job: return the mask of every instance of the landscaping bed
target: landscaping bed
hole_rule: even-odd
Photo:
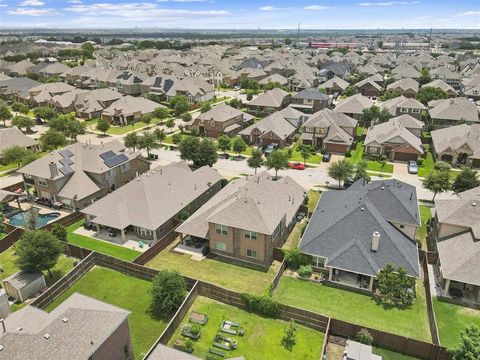
[[[393,164],[379,161],[365,159],[367,162],[367,171],[377,172],[388,173],[393,173]],[[356,149],[351,152],[351,157],[347,158],[352,164],[356,164],[363,159],[364,144],[361,142],[357,144]]]

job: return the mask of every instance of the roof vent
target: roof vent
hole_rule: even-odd
[[[2,345],[0,345],[0,351],[3,351],[4,350],[4,346]]]
[[[48,340],[50,338],[50,334],[46,333],[45,335],[44,333],[44,338]]]
[[[385,186],[382,186],[381,189],[384,190],[385,190]]]
[[[472,206],[476,206],[476,202],[472,202]]]
[[[68,318],[65,317],[61,320],[65,323],[69,322],[68,321]]]
[[[366,209],[363,207],[361,207],[361,211],[364,211]]]
[[[23,327],[19,327],[18,326],[17,331],[22,331],[23,329]]]
[[[380,233],[377,231],[375,231],[372,236],[371,249],[371,251],[376,252],[378,251],[379,244],[380,238]]]

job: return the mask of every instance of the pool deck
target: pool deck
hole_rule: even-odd
[[[71,212],[66,211],[63,209],[55,209],[51,208],[32,202],[20,202],[20,206],[22,211],[26,211],[28,210],[32,207],[38,208],[39,210],[39,215],[43,215],[52,213],[56,213],[60,214],[58,218],[54,219],[57,220],[66,216],[70,214]],[[15,200],[7,204],[13,208],[18,209],[18,204]]]

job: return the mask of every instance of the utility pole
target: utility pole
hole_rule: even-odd
[[[299,46],[300,30],[300,22],[298,23],[297,36],[297,49]]]

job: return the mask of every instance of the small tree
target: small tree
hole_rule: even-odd
[[[63,247],[56,237],[47,231],[41,230],[35,230],[33,231],[25,231],[24,233],[15,245],[17,257],[16,263],[19,268],[26,271],[42,271],[47,270],[50,276],[52,276],[50,269],[54,267],[63,249]]]
[[[66,227],[58,223],[54,223],[51,229],[51,232],[58,240],[63,241],[67,241],[67,232]]]
[[[310,145],[301,143],[302,144],[299,144],[297,149],[298,151],[301,155],[304,161],[304,165],[306,164],[306,160],[312,156],[316,153],[314,148]]]
[[[429,101],[441,99],[445,99],[448,97],[447,93],[443,90],[439,88],[434,87],[430,87],[426,86],[428,87],[421,87],[418,91],[416,97],[416,99],[420,102],[425,105],[427,105]]]
[[[262,152],[258,149],[254,149],[253,148],[251,157],[247,159],[247,163],[249,167],[254,169],[256,175],[257,169],[263,166],[264,164],[264,160],[262,156]]]
[[[389,120],[394,116],[385,108],[384,108],[379,112],[378,117],[378,122],[381,123],[387,122]]]
[[[332,178],[338,181],[338,185],[340,189],[341,186],[341,182],[349,179],[353,176],[354,168],[353,170],[353,165],[345,159],[342,160],[334,162],[329,166],[328,171],[328,175]]]
[[[182,134],[177,132],[178,133],[174,133],[171,138],[173,143],[173,144],[177,145],[181,142],[183,137]]]
[[[14,111],[25,115],[28,114],[29,110],[29,107],[26,105],[22,103],[18,102],[14,102],[11,107],[12,110]]]
[[[374,105],[369,108],[363,109],[362,114],[362,120],[366,123],[372,124],[375,123],[378,118],[380,111],[379,107]]]
[[[11,164],[15,163],[18,167],[20,167],[25,158],[29,155],[30,151],[23,147],[18,145],[15,145],[5,149],[1,152],[0,157],[1,158],[3,163],[7,164]]]
[[[165,122],[165,125],[170,131],[171,134],[173,128],[175,127],[175,123],[174,119],[171,118],[169,119]]]
[[[285,250],[285,256],[284,258],[288,267],[293,270],[298,270],[301,266],[308,265],[311,263],[311,256],[301,253],[300,248],[296,247],[290,250]]]
[[[160,120],[163,120],[169,117],[169,112],[167,108],[163,107],[159,107],[155,109],[154,113],[154,117],[155,117]]]
[[[17,115],[13,117],[12,122],[12,126],[14,126],[18,127],[21,131],[24,127],[27,133],[35,124],[34,120],[27,116],[19,115]]]
[[[469,190],[476,187],[480,186],[480,180],[478,177],[478,172],[468,167],[464,167],[460,173],[456,177],[451,187],[453,192],[457,194],[461,192]]]
[[[292,351],[293,347],[296,343],[296,335],[298,328],[294,320],[291,320],[288,324],[286,328],[284,330],[284,335],[281,341],[281,343],[285,349],[289,350],[287,351]]]
[[[41,106],[43,107],[38,107],[33,109],[33,112],[36,117],[45,120],[50,120],[56,117],[56,115],[55,111],[51,108],[47,106]]]
[[[392,305],[399,303],[403,306],[408,306],[414,303],[415,296],[413,290],[415,286],[415,280],[413,277],[407,276],[406,270],[401,267],[395,269],[392,265],[388,264],[379,272],[377,279],[377,288],[383,296],[382,300],[385,304]]]
[[[207,112],[211,110],[211,105],[208,103],[204,104],[201,108],[201,112],[203,113]]]
[[[150,132],[146,132],[142,134],[144,135],[139,136],[138,147],[143,150],[147,150],[147,156],[149,159],[150,155],[150,151],[154,149],[158,149],[160,146],[160,144],[157,139],[154,133]]]
[[[180,158],[183,160],[190,161],[194,161],[199,145],[200,141],[197,137],[189,136],[185,136],[182,140],[178,145],[178,149],[180,152]]]
[[[373,338],[371,334],[369,333],[367,329],[360,329],[356,334],[354,339],[358,342],[367,345],[371,345],[373,342]]]
[[[170,103],[173,108],[175,113],[177,116],[182,114],[188,111],[188,103],[187,99],[183,96],[177,96],[172,99]]]
[[[251,92],[247,92],[246,99],[247,101],[251,101],[253,98],[253,94]]]
[[[231,139],[227,136],[222,134],[217,138],[218,148],[225,153],[230,150],[231,146]]]
[[[287,45],[287,46],[292,44],[292,42],[291,38],[288,37],[284,39],[284,44]]]
[[[146,124],[146,128],[148,129],[149,128],[149,124],[150,124],[152,120],[152,116],[149,114],[143,114],[141,118],[141,121]]]
[[[448,172],[451,168],[451,166],[449,163],[442,161],[436,161],[433,167],[436,170],[440,171],[444,171]]]
[[[343,91],[342,95],[349,97],[354,95],[358,93],[358,89],[355,87],[356,86],[350,85]]]
[[[246,150],[247,146],[247,145],[243,139],[241,137],[237,136],[232,139],[232,150],[239,155],[244,151]]]
[[[12,118],[12,114],[6,104],[0,104],[0,120],[3,121],[3,126],[6,127],[6,120],[10,119]]]
[[[480,328],[475,325],[469,325],[461,335],[461,342],[451,351],[453,360],[476,360],[480,359]]]
[[[365,179],[363,180],[370,181],[371,179],[369,175],[368,176],[367,168],[368,164],[367,161],[363,160],[361,160],[356,164],[355,169],[355,171],[354,180]]]
[[[166,139],[166,134],[164,130],[165,129],[156,128],[153,132],[154,135],[157,140],[160,144]]]
[[[451,185],[450,183],[449,172],[445,171],[434,171],[427,175],[427,176],[422,182],[424,187],[434,193],[432,200],[433,202],[438,192],[439,193],[445,192],[449,190]]]
[[[139,137],[137,133],[135,132],[131,132],[127,134],[124,139],[124,144],[127,148],[131,148],[134,152],[135,151],[138,145],[139,139]]]
[[[159,317],[166,317],[175,311],[180,306],[184,299],[186,292],[186,284],[184,279],[177,271],[165,270],[160,270],[153,280],[151,291],[152,298],[151,309],[153,313]]]
[[[206,166],[204,165],[213,166],[217,161],[218,157],[216,147],[213,141],[205,138],[199,144],[196,154],[194,158],[194,165],[199,166]]]
[[[431,76],[429,71],[428,68],[422,68],[420,77],[419,78],[419,82],[420,86],[428,83],[431,82]]]
[[[110,122],[100,117],[97,123],[96,128],[97,130],[102,132],[105,137],[107,131],[109,130],[110,126]]]
[[[288,162],[287,155],[286,153],[281,151],[275,150],[267,157],[266,166],[269,169],[274,169],[275,171],[275,179],[278,179],[278,171],[281,170],[286,169],[288,166]]]
[[[192,117],[190,113],[184,113],[182,116],[182,120],[185,122],[190,122],[192,119]]]
[[[48,131],[44,133],[40,136],[40,140],[41,146],[43,151],[52,151],[67,144],[67,140],[65,135],[61,132],[57,131],[53,129],[49,129]]]

